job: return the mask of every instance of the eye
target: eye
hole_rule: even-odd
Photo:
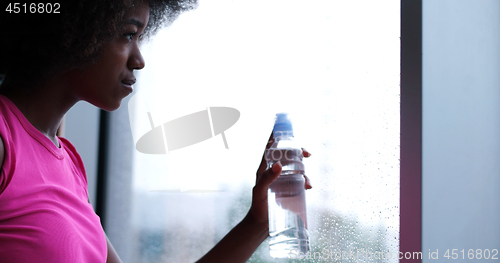
[[[138,35],[137,34],[137,32],[130,32],[123,34],[123,37],[127,38],[129,40],[133,40],[134,36]]]

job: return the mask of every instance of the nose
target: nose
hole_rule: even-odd
[[[141,53],[138,45],[136,44],[135,44],[132,51],[131,52],[128,62],[128,67],[133,70],[139,70],[145,67],[145,61]]]

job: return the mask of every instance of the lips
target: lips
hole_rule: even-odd
[[[132,93],[133,91],[133,86],[131,85],[134,85],[136,81],[136,79],[134,78],[126,78],[128,79],[123,79],[121,82],[124,87],[127,91],[128,93]]]
[[[137,79],[125,79],[121,81],[124,85],[131,86],[135,84],[136,80]]]

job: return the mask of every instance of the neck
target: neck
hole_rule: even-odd
[[[78,100],[75,98],[71,98],[65,91],[69,90],[61,79],[53,79],[32,87],[28,91],[14,87],[6,88],[3,94],[13,102],[32,125],[59,147],[58,141],[56,135],[60,124],[65,114]]]

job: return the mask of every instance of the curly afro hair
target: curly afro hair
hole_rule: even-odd
[[[13,12],[9,13],[5,11],[7,4],[1,6],[3,13],[0,17],[0,22],[5,28],[0,39],[0,88],[7,86],[27,88],[48,79],[69,69],[77,67],[84,67],[98,58],[102,46],[117,36],[123,17],[137,2],[144,1],[149,2],[150,12],[149,21],[143,33],[144,38],[149,38],[160,28],[173,22],[181,12],[196,8],[197,0],[62,0],[60,6],[59,13],[23,13],[24,6],[18,14]],[[27,11],[30,11],[28,2]]]

